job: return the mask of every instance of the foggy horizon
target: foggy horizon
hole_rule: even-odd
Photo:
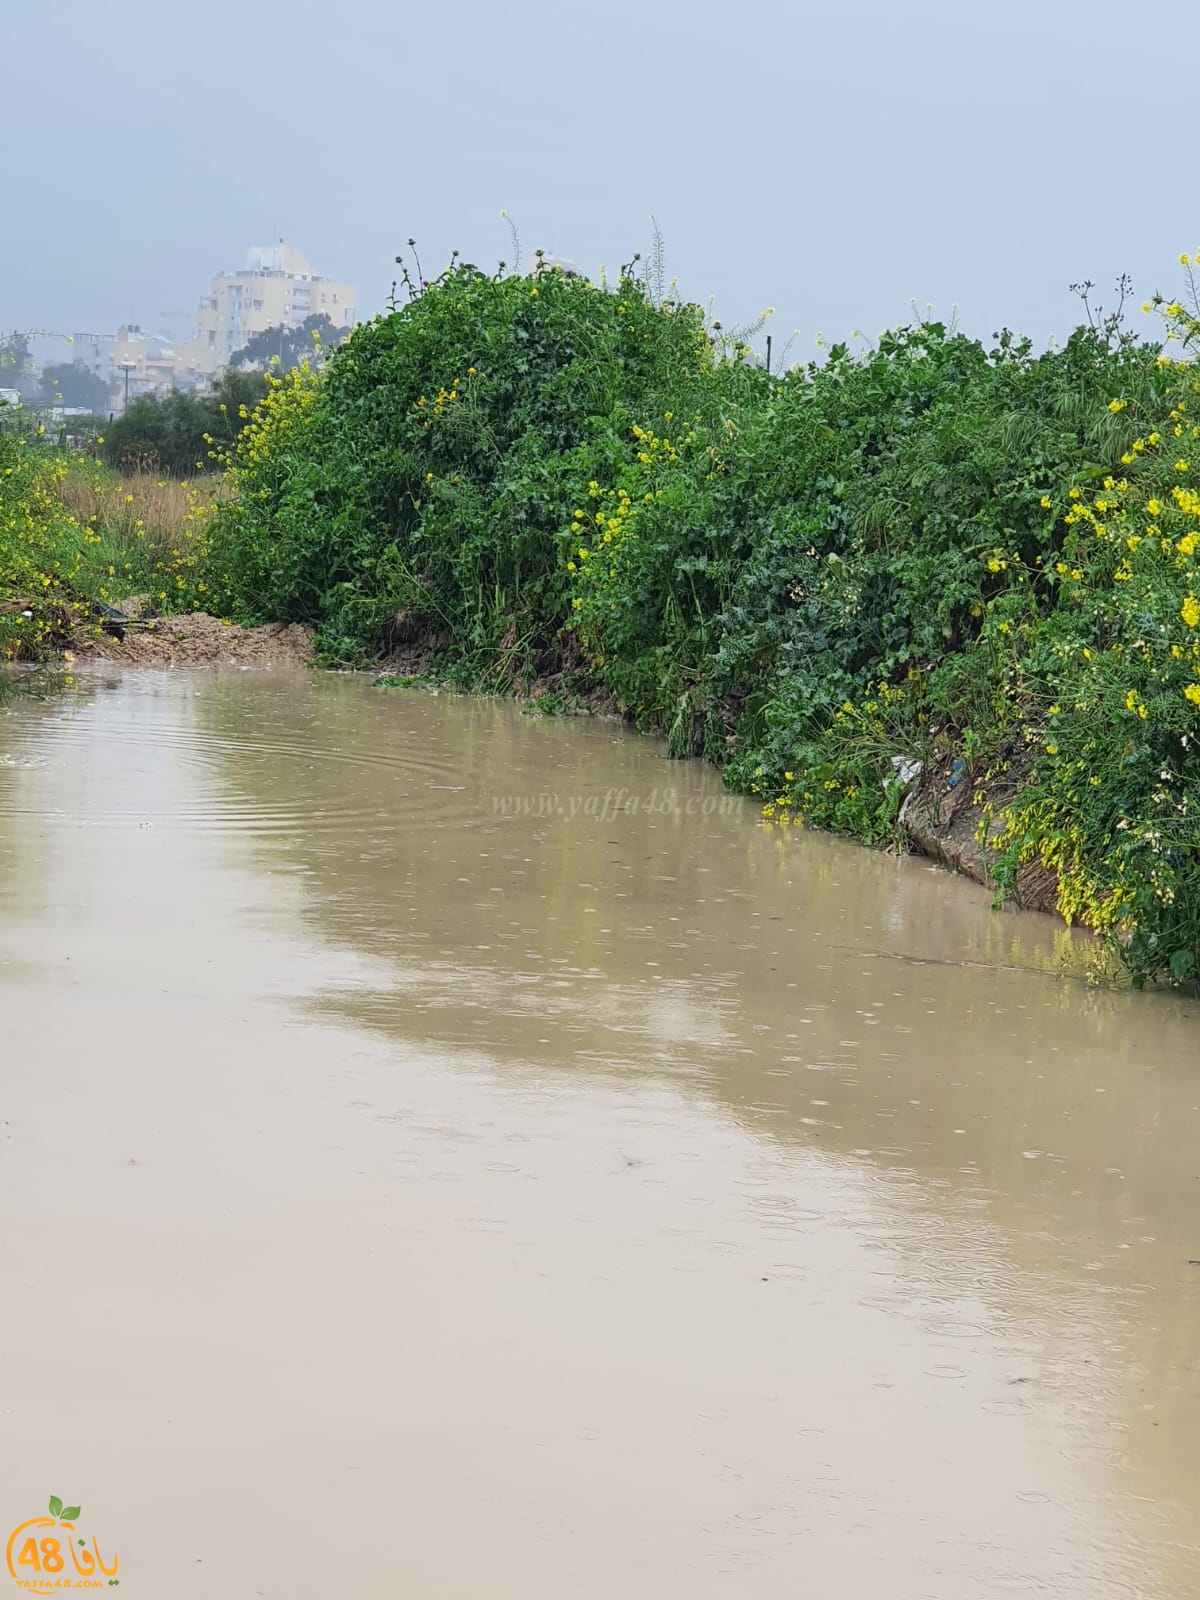
[[[539,246],[593,275],[652,248],[652,214],[664,234],[666,276],[728,324],[750,321],[770,305],[777,352],[797,330],[789,360],[813,356],[817,334],[835,340],[913,320],[913,304],[982,337],[1005,325],[1044,343],[1083,320],[1068,284],[1089,277],[1106,306],[1119,272],[1134,277],[1133,327],[1150,332],[1139,305],[1156,288],[1177,292],[1177,257],[1200,239],[1168,161],[1150,156],[1148,137],[1096,109],[1096,91],[1119,63],[1133,83],[1161,72],[1155,38],[1131,26],[1112,0],[1047,8],[1027,1],[970,15],[942,0],[896,8],[869,0],[830,16],[822,7],[753,5],[738,12],[735,32],[712,1],[649,12],[621,0],[604,13],[546,12],[522,0],[501,10],[468,0],[454,12],[352,0],[334,12],[297,0],[288,21],[214,0],[200,28],[142,0],[120,0],[105,12],[68,0],[50,16],[21,11],[5,24],[11,59],[22,67],[7,96],[21,155],[10,174],[12,232],[0,264],[0,328],[106,332],[129,323],[182,336],[214,274],[239,267],[249,247],[285,239],[309,256],[319,274],[356,283],[361,318],[383,309],[404,240],[416,237],[427,277],[444,266],[453,248],[488,271],[513,255],[503,209],[518,225],[527,266]]]

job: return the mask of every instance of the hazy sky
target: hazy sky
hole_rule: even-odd
[[[123,320],[184,330],[214,270],[240,265],[247,246],[287,237],[326,274],[356,280],[364,310],[383,306],[399,244],[415,235],[428,272],[455,246],[483,266],[512,255],[500,208],[517,220],[527,254],[539,244],[591,272],[648,246],[652,212],[666,236],[668,274],[731,323],[773,305],[776,348],[799,328],[792,358],[812,353],[814,334],[871,333],[910,316],[910,298],[984,336],[1005,323],[1043,339],[1077,320],[1068,282],[1133,272],[1139,302],[1153,287],[1176,288],[1179,252],[1200,247],[1197,167],[1180,141],[1179,61],[1193,59],[1200,39],[1200,7],[1180,6],[1157,27],[1114,0],[765,0],[582,4],[567,0],[290,1],[252,5],[243,0],[58,0],[52,5],[0,0],[6,136],[0,254],[0,327],[108,330]]]

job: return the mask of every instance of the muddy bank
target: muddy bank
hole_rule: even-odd
[[[266,668],[310,666],[314,658],[313,629],[301,624],[273,624],[246,628],[203,613],[190,613],[172,617],[152,619],[122,628],[123,638],[102,630],[96,622],[77,627],[70,634],[69,651],[80,660],[105,660],[141,667],[236,666]],[[127,604],[125,614],[136,618],[136,607]]]
[[[968,779],[952,785],[951,771],[935,769],[920,775],[900,812],[900,834],[910,849],[992,890],[1000,888],[992,870],[995,854],[989,843],[1003,825],[994,820],[981,835],[978,793]],[[1057,914],[1058,879],[1053,872],[1035,861],[1023,864],[1005,900],[1022,909]]]
[[[531,660],[521,652],[519,635],[515,623],[500,642],[492,671],[475,687],[479,693],[497,692],[525,705],[553,702],[557,711],[575,711],[628,720],[615,694],[592,684],[583,669],[583,657],[575,634],[565,629],[556,647],[535,652]],[[400,611],[387,630],[385,653],[377,665],[378,682],[398,686],[439,683],[450,656],[452,636]]]

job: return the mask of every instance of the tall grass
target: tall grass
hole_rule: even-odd
[[[56,484],[56,494],[67,513],[86,534],[88,542],[75,584],[83,594],[116,604],[133,595],[148,596],[157,607],[173,611],[201,608],[208,590],[203,574],[211,517],[228,490],[219,475],[184,481],[144,471],[114,473],[83,459],[72,462]]]

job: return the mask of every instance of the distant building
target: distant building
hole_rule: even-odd
[[[126,391],[130,400],[141,394],[195,386],[207,376],[188,363],[186,352],[162,335],[145,333],[139,325],[121,325],[107,353],[107,370],[102,372],[113,391],[117,409],[123,409]]]
[[[196,338],[179,353],[198,370],[210,375],[226,365],[252,336],[273,327],[298,328],[308,317],[325,313],[336,327],[351,326],[357,321],[357,288],[352,284],[320,277],[300,250],[283,242],[273,247],[250,249],[244,269],[214,276],[209,295],[201,300],[197,313]]]
[[[312,316],[327,315],[334,327],[351,327],[358,321],[356,285],[320,277],[300,251],[282,242],[275,247],[250,249],[244,269],[217,274],[197,311],[194,337],[184,340],[146,331],[137,324],[122,324],[114,334],[60,333],[41,335],[42,362],[65,359],[85,365],[109,385],[115,411],[140,394],[205,386],[254,335],[279,326],[294,330]],[[12,395],[17,379],[4,373]],[[30,393],[37,387],[31,368]]]

